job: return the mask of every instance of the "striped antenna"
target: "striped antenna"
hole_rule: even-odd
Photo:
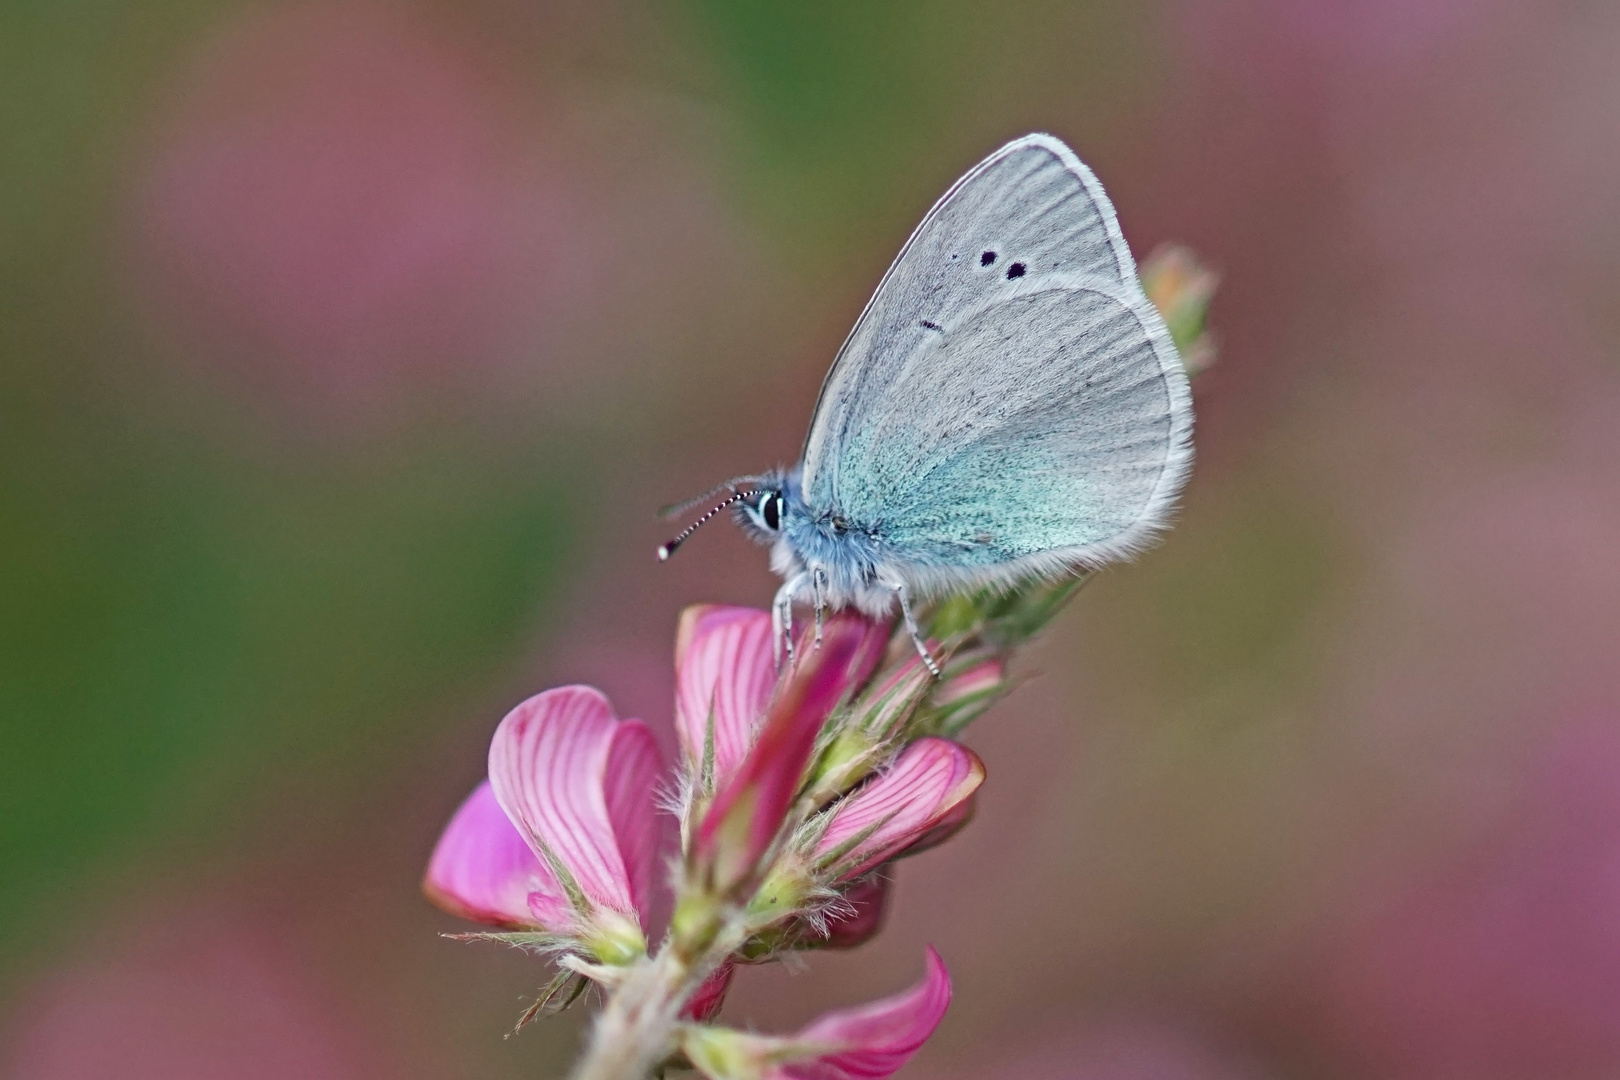
[[[738,491],[705,513],[678,535],[658,548],[657,553],[659,561],[667,561],[680,545],[695,531],[725,509],[756,494],[754,490]]]

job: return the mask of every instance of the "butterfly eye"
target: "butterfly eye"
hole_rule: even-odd
[[[784,500],[782,495],[778,492],[769,492],[760,499],[759,510],[762,521],[769,530],[776,531],[780,530]]]

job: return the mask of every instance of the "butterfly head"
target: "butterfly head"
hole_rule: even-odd
[[[734,519],[750,538],[770,545],[781,537],[798,505],[796,476],[783,470],[774,470],[764,475],[741,477],[727,482],[710,495],[730,488],[730,494],[657,550],[659,559],[667,560],[698,528],[729,508]],[[668,509],[666,514],[678,513],[694,504],[697,499]]]

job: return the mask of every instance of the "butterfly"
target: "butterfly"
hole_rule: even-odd
[[[684,510],[729,488],[731,494],[658,551],[664,560],[697,528],[728,507],[748,535],[771,546],[771,567],[784,578],[772,606],[778,644],[792,654],[793,605],[812,604],[819,627],[824,610],[853,607],[878,618],[900,612],[921,658],[938,675],[914,613],[919,604],[957,592],[1055,579],[1134,555],[1163,531],[1191,471],[1193,412],[1188,377],[1165,323],[1143,289],[1111,204],[1093,173],[1057,137],[1033,133],[1001,147],[956,182],[922,219],[881,281],[825,377],[798,465],[735,478],[674,510]]]

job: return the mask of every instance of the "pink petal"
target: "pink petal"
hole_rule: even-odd
[[[550,690],[524,701],[502,721],[492,741],[489,758],[490,781],[495,797],[543,862],[547,851],[566,869],[589,901],[638,919],[639,906],[655,871],[657,750],[650,733],[639,720],[617,721],[608,700],[593,687],[573,686]]]
[[[824,639],[833,633],[858,632],[860,636],[856,652],[845,673],[848,691],[852,693],[864,687],[871,678],[888,650],[892,635],[893,620],[873,620],[854,611],[841,611],[830,617],[824,627]],[[814,626],[808,620],[800,627],[796,648],[801,652],[816,652]]]
[[[949,811],[902,851],[896,854],[896,858],[909,857],[926,851],[947,841],[972,820],[976,811],[976,795],[971,795]]]
[[[816,1057],[780,1065],[770,1073],[772,1080],[880,1080],[893,1074],[910,1059],[936,1029],[951,1001],[951,986],[947,970],[936,950],[927,948],[925,977],[918,985],[895,996],[855,1008],[828,1013],[791,1038],[791,1042],[806,1046],[821,1046],[827,1048]]]
[[[777,694],[758,738],[732,780],[718,792],[697,830],[692,856],[701,864],[706,864],[714,887],[724,892],[751,878],[757,863],[774,838],[799,789],[815,739],[825,721],[852,688],[868,676],[887,638],[886,628],[858,616],[848,615],[828,620],[821,647],[801,651],[799,662]]]
[[[659,853],[662,830],[656,795],[663,776],[663,763],[656,742],[649,729],[639,720],[620,722],[614,734],[605,779],[605,796],[608,813],[629,876],[630,894],[637,913],[645,913],[651,909],[651,896],[660,867]]]
[[[927,837],[932,830],[948,820],[979,786],[985,774],[982,762],[967,748],[943,738],[923,738],[907,746],[890,768],[867,782],[836,806],[832,820],[817,847],[817,856],[838,862],[841,877],[855,876],[894,856]],[[850,851],[838,851],[867,830],[872,830]]]
[[[437,906],[463,918],[500,927],[561,929],[571,922],[557,879],[535,855],[497,802],[487,780],[478,786],[455,813],[436,845],[423,884],[424,892]],[[541,919],[531,907],[529,894],[540,894],[542,911],[548,901],[564,903],[563,922]]]
[[[728,961],[707,978],[682,1010],[681,1015],[684,1019],[706,1022],[710,1020],[719,1012],[731,983],[735,966]]]
[[[714,605],[690,607],[682,615],[677,651],[676,728],[688,766],[694,770],[702,765],[712,715],[714,748],[713,787],[723,786],[743,759],[762,720],[778,677],[772,650],[772,626],[769,614],[755,609]]]

